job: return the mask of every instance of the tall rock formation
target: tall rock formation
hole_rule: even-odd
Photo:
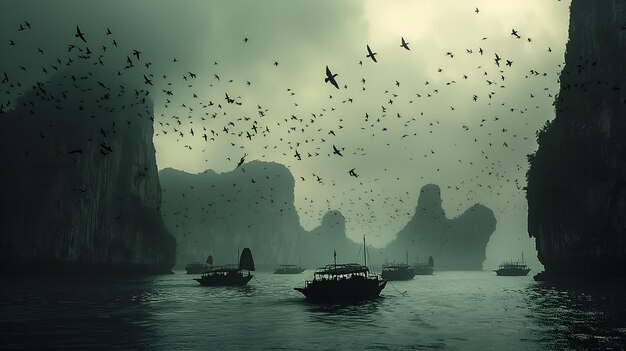
[[[323,217],[320,226],[300,236],[296,247],[297,261],[309,267],[315,267],[327,264],[332,263],[334,259],[334,253],[337,253],[337,263],[354,262],[360,251],[359,245],[346,237],[345,222],[345,217],[338,211],[329,211]]]
[[[436,270],[482,270],[482,263],[486,257],[486,246],[492,233],[496,230],[496,220],[494,214],[489,208],[479,204],[473,205],[461,215],[452,219],[447,218],[443,209],[439,185],[428,184],[421,189],[415,213],[413,217],[398,234],[396,239],[390,243],[384,251],[384,258],[391,259],[404,258],[407,251],[409,255],[409,261],[414,261],[416,254],[421,262],[425,262],[429,256],[434,256]]]
[[[543,277],[551,279],[608,275],[626,275],[626,31],[626,0],[591,1],[573,0],[570,11],[569,40],[567,44],[564,67],[560,79],[560,93],[555,103],[556,111],[555,120],[538,133],[539,148],[535,155],[529,156],[531,167],[528,172],[528,185],[527,190],[529,235],[536,238],[537,256],[546,269]]]
[[[211,253],[216,264],[235,263],[238,248],[249,247],[252,251],[259,269],[273,269],[277,264],[298,263],[310,268],[332,261],[333,247],[339,253],[341,249],[355,243],[346,238],[344,218],[338,211],[332,211],[326,214],[320,226],[309,232],[302,228],[294,203],[294,178],[285,166],[273,162],[251,161],[232,171],[219,174],[209,170],[199,174],[191,174],[170,168],[161,170],[160,175],[164,195],[163,210],[165,222],[169,230],[176,236],[178,244],[177,265],[181,267],[192,261],[202,261]]]
[[[299,222],[299,218],[294,205],[294,178],[286,167],[278,164],[253,161],[229,172],[220,174],[210,170],[197,174],[191,174],[169,168],[160,172],[164,194],[164,217],[167,227],[177,236],[178,246],[178,266],[193,261],[203,261],[210,253],[213,257],[216,264],[232,263],[238,261],[237,250],[246,247],[251,247],[256,262],[260,267],[290,261],[297,237],[304,232]]]
[[[161,191],[157,172],[153,142],[152,105],[145,91],[136,91],[121,79],[103,69],[89,67],[83,69],[73,68],[71,72],[59,73],[50,83],[37,85],[18,100],[16,109],[0,114],[3,126],[0,130],[0,204],[0,266],[4,272],[30,271],[148,273],[167,273],[174,264],[175,241],[165,228],[160,213]]]

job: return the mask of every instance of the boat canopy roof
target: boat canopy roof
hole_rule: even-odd
[[[343,275],[350,274],[365,273],[370,270],[365,266],[361,265],[357,263],[349,263],[347,264],[330,264],[319,268],[315,271],[314,275]]]
[[[527,268],[527,265],[523,263],[519,262],[504,262],[500,264],[499,268]]]

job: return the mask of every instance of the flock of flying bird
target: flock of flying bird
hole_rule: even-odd
[[[225,158],[244,171],[249,151],[254,148],[250,143],[259,139],[268,141],[275,129],[280,137],[274,137],[274,145],[257,146],[255,152],[271,158],[270,152],[281,154],[297,162],[321,157],[352,158],[367,157],[366,146],[350,149],[340,146],[341,139],[355,131],[343,129],[350,122],[338,116],[339,103],[349,106],[357,100],[354,89],[327,65],[323,81],[338,90],[346,98],[340,101],[330,95],[328,105],[309,113],[310,118],[298,113],[280,117],[267,107],[258,105],[251,112],[244,97],[230,93],[236,80],[226,78],[217,70],[220,64],[216,60],[212,65],[216,70],[212,77],[204,77],[191,68],[179,69],[179,59],[173,57],[169,71],[183,71],[176,76],[153,73],[153,66],[139,49],[123,49],[109,28],[102,31],[105,41],[96,33],[87,33],[76,26],[64,58],[57,57],[55,61],[40,66],[45,79],[51,71],[59,71],[62,75],[65,66],[74,86],[61,91],[63,96],[70,96],[70,89],[101,89],[104,98],[95,102],[100,104],[117,92],[118,96],[129,95],[133,97],[132,104],[145,105],[145,112],[138,118],[149,118],[155,121],[155,140],[162,138],[176,142],[189,152],[197,146],[212,142],[231,148],[240,153]],[[329,192],[325,207],[360,204],[367,209],[358,213],[348,213],[347,217],[357,222],[363,221],[381,226],[407,214],[398,209],[390,216],[381,219],[373,204],[392,206],[415,194],[404,193],[398,196],[373,191],[373,186],[380,178],[366,177],[353,165],[345,165],[345,175],[359,180],[351,188],[337,192]],[[417,137],[417,124],[423,124],[422,132],[434,134],[440,126],[440,120],[427,118],[428,113],[422,111],[412,116],[404,116],[398,111],[392,111],[401,98],[400,81],[394,80],[394,90],[388,89],[383,93],[390,98],[382,104],[379,112],[368,111],[360,122],[362,131],[370,132],[373,137],[389,132],[393,124],[401,131],[400,142],[412,136]],[[447,189],[458,191],[464,187],[468,200],[476,188],[500,194],[503,186],[516,186],[520,192],[525,180],[510,176],[502,168],[502,160],[490,160],[490,151],[480,150],[487,163],[478,173],[457,184],[448,184]],[[465,48],[465,54],[472,55],[476,49],[480,56],[492,56],[491,68],[485,65],[478,68],[488,92],[484,94],[491,105],[499,89],[505,88],[507,73],[504,69],[515,66],[514,60],[480,48]],[[92,66],[94,70],[107,65],[121,77],[137,75],[136,84],[142,85],[144,89],[131,89],[121,85],[118,90],[106,82],[92,80],[91,73],[77,77],[71,75],[71,67],[77,60]],[[0,111],[9,111],[14,108],[25,87],[14,77],[13,67],[3,73],[0,93],[9,100],[0,104]],[[419,99],[433,98],[457,84],[454,79],[443,83],[425,82],[424,89],[405,101],[412,104]],[[45,90],[48,82],[38,80],[31,86],[40,99],[50,101],[60,110],[72,99],[53,96]],[[100,124],[94,131],[94,135],[100,135],[105,139],[123,125]],[[528,139],[503,127],[501,148],[510,148],[511,139]],[[322,169],[312,173],[312,179],[319,184],[335,186],[337,179],[328,179]],[[19,32],[34,30],[30,22],[26,21],[18,25],[18,38],[9,40],[9,48],[20,47]],[[551,74],[530,68],[524,78],[530,79],[557,78]],[[364,58],[374,64],[379,64],[378,53],[365,43]],[[511,113],[522,114],[530,112],[528,107],[511,106],[502,101],[500,105]],[[476,121],[477,128],[500,121],[506,116],[494,116]],[[104,158],[115,152],[115,148],[102,139],[99,148]],[[403,36],[399,40],[400,49],[411,52],[410,43]],[[424,150],[423,158],[437,158],[437,150]],[[20,101],[26,110],[34,111],[34,101]],[[514,41],[522,38],[519,30],[512,29],[510,35]],[[518,163],[511,173],[521,174],[526,166]],[[219,91],[220,98],[205,95],[206,84],[211,92]],[[82,155],[81,147],[69,151],[71,158]],[[254,82],[246,80],[236,89],[251,88]],[[293,89],[286,88],[286,100],[297,96]],[[418,151],[408,149],[407,154],[412,162]],[[103,107],[103,112],[112,113],[121,107]],[[362,77],[360,92],[366,92],[366,78]],[[151,115],[150,100],[155,101],[155,116]],[[308,182],[309,177],[302,173],[298,178],[302,182]],[[466,132],[473,128],[467,123],[460,127]],[[479,93],[471,95],[471,101],[478,102]],[[392,172],[384,168],[389,180],[393,180]],[[443,55],[452,59],[456,56],[450,51]],[[36,68],[20,66],[18,72]],[[279,60],[273,60],[274,69],[279,69]],[[490,141],[485,144],[492,148],[500,147]],[[473,163],[458,159],[459,165]],[[468,80],[470,75],[465,73],[460,79]],[[250,39],[245,37],[242,45],[247,45]],[[36,48],[39,55],[45,54],[41,48]],[[299,102],[292,100],[293,105],[297,110]],[[300,209],[306,214],[315,216],[306,209]],[[528,37],[523,42],[533,43],[532,38]],[[202,80],[202,88],[193,82]],[[364,62],[360,59],[357,64],[363,68]],[[550,54],[553,50],[548,46],[545,51]],[[296,166],[291,168],[294,173],[299,173]],[[456,107],[450,105],[450,112],[454,112]],[[437,68],[437,73],[441,73],[444,68]],[[209,148],[202,145],[203,153]],[[531,91],[529,99],[536,97]],[[497,181],[485,181],[493,177]],[[135,121],[127,120],[128,126]],[[215,155],[204,160],[209,162]],[[478,143],[478,134],[473,140]],[[313,203],[308,197],[304,200]],[[326,211],[320,210],[318,216]],[[252,112],[256,117],[248,116]]]

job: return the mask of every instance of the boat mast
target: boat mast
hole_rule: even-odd
[[[406,262],[407,266],[409,262],[408,259],[408,251],[406,251]]]
[[[365,236],[363,236],[363,242],[364,258],[364,264],[366,268],[367,266],[367,253],[366,249]]]

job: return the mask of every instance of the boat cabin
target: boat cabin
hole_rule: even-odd
[[[369,271],[368,267],[355,263],[351,263],[347,264],[330,264],[315,270],[313,281],[321,280],[335,280],[359,277],[366,278],[368,277]]]

